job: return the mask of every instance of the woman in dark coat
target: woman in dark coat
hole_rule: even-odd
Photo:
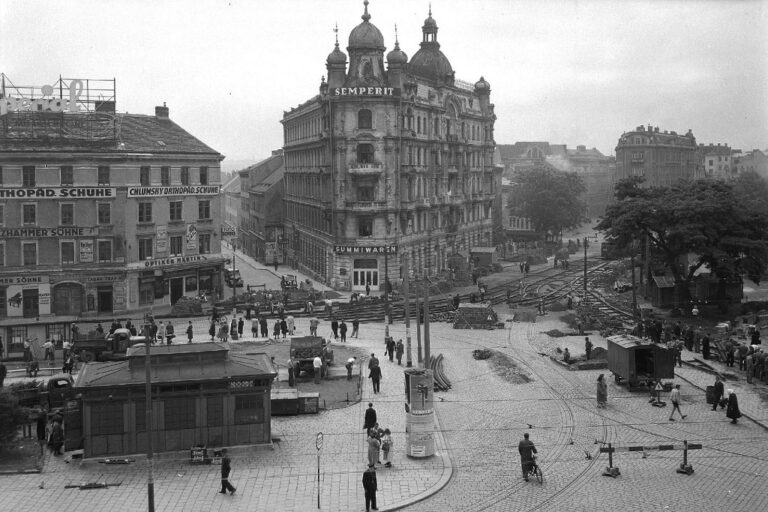
[[[737,397],[733,390],[729,389],[727,394],[729,394],[727,407],[726,412],[726,416],[731,419],[731,423],[736,424],[738,419],[742,416],[739,409]]]
[[[62,455],[61,450],[63,446],[64,442],[63,430],[60,421],[54,421],[52,427],[49,441],[49,445],[52,449],[55,455]]]

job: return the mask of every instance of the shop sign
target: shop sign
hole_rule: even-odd
[[[83,80],[76,79],[71,81],[68,88],[68,99],[52,97],[46,100],[45,96],[53,96],[55,90],[53,86],[47,85],[40,87],[43,98],[36,99],[8,97],[0,100],[0,115],[4,115],[10,112],[76,112],[80,111],[78,104],[80,96],[83,90]]]
[[[186,235],[186,250],[191,251],[197,252],[198,248],[198,241],[197,230],[195,224],[187,224]]]
[[[79,240],[79,260],[81,263],[92,262],[94,261],[94,242],[90,239],[85,240]]]
[[[45,238],[50,237],[54,238],[69,237],[84,237],[97,235],[97,229],[93,227],[67,227],[45,228],[34,227],[32,228],[0,228],[0,239],[9,238]]]
[[[163,255],[167,253],[168,247],[168,240],[167,225],[158,225],[156,232],[156,253]]]
[[[15,285],[36,284],[40,284],[49,283],[49,276],[11,276],[7,277],[0,277],[0,285]]]
[[[129,198],[159,197],[172,196],[186,196],[209,195],[217,195],[220,191],[220,185],[206,185],[204,186],[174,186],[142,187],[128,187],[127,194]]]
[[[352,246],[336,245],[334,248],[334,252],[338,254],[393,254],[397,253],[397,245],[375,246]]]
[[[141,262],[129,264],[130,268],[151,268],[164,267],[189,263],[207,262],[208,258],[203,255],[192,255],[188,256],[184,256],[153,259],[149,259]]]
[[[333,89],[333,96],[337,97],[346,96],[389,96],[400,97],[400,89],[391,87],[341,87]]]
[[[122,274],[108,274],[104,275],[87,275],[80,278],[81,281],[87,283],[98,283],[119,282],[125,278]]]
[[[33,188],[0,188],[0,199],[70,199],[93,198],[116,198],[116,188],[104,187],[35,187]]]

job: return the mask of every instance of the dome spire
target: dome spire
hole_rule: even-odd
[[[397,50],[401,49],[399,47],[398,35],[397,30],[397,24],[394,25],[395,35],[395,49]]]
[[[361,17],[365,23],[369,21],[371,17],[368,11],[369,0],[364,0],[364,13]]]
[[[339,45],[338,36],[338,23],[336,22],[333,30],[335,33],[335,45],[337,49]]]

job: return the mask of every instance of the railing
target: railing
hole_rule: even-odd
[[[383,164],[379,163],[350,163],[349,166],[349,172],[353,174],[378,174],[382,172],[383,168]]]
[[[346,201],[346,207],[349,208],[367,210],[378,209],[382,209],[387,207],[387,201]]]

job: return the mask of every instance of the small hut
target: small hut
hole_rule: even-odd
[[[675,283],[674,278],[665,276],[652,276],[652,280],[649,289],[651,298],[651,302],[654,307],[665,308],[670,308],[675,306]]]
[[[498,321],[498,316],[492,308],[490,302],[483,302],[481,303],[461,303],[459,306],[455,316],[453,325],[454,329],[493,329]]]

